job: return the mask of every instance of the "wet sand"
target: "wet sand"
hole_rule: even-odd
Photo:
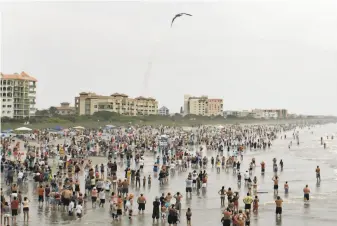
[[[337,162],[337,139],[328,141],[328,149],[324,150],[320,143],[320,137],[336,132],[336,125],[327,125],[313,128],[314,134],[306,129],[300,131],[300,146],[294,145],[296,140],[289,151],[288,144],[292,139],[292,132],[288,132],[286,140],[276,139],[270,149],[254,151],[246,150],[241,168],[242,173],[247,169],[251,158],[255,157],[257,164],[264,160],[266,164],[266,172],[264,176],[261,175],[259,166],[256,167],[253,176],[257,176],[258,182],[258,191],[269,192],[259,195],[260,202],[259,213],[252,216],[251,225],[264,226],[282,225],[311,226],[328,226],[336,225],[337,215],[337,177],[333,167]],[[218,193],[221,186],[230,187],[234,190],[239,190],[241,195],[239,206],[243,207],[242,197],[247,193],[247,188],[242,184],[241,188],[238,188],[236,177],[230,168],[229,173],[223,170],[218,175],[209,163],[207,170],[209,177],[206,195],[193,193],[192,199],[182,199],[182,210],[181,225],[186,225],[185,216],[185,211],[189,206],[193,212],[192,221],[192,226],[220,225],[221,214],[220,199]],[[112,220],[109,213],[108,204],[103,208],[91,209],[91,201],[86,204],[83,218],[79,220],[75,218],[67,216],[66,212],[52,211],[46,207],[38,208],[37,196],[33,194],[31,182],[27,195],[32,202],[30,206],[30,225],[104,225],[111,225]],[[136,189],[130,189],[136,196],[142,192],[148,201],[144,215],[134,216],[132,223],[124,216],[122,222],[114,222],[113,225],[126,225],[145,226],[152,225],[152,202],[154,198],[164,192],[174,193],[179,191],[185,196],[185,179],[190,169],[186,172],[171,174],[168,184],[158,187],[158,180],[153,178],[151,187]],[[278,161],[283,158],[284,164],[284,171],[279,173],[280,180],[279,187],[279,194],[284,201],[282,221],[275,219],[275,209],[272,176],[272,160],[275,156]],[[152,167],[155,157],[151,154],[146,155],[144,173],[153,175]],[[307,183],[311,189],[311,198],[309,206],[303,203],[303,194],[302,190]],[[318,185],[316,184],[315,169],[318,164],[321,169],[322,182]],[[289,184],[289,196],[284,196],[283,185],[286,180]],[[98,157],[92,157],[95,164],[106,162],[106,158]],[[216,156],[216,152],[212,151],[203,152],[209,157]],[[23,225],[23,215],[18,216],[18,225]],[[124,176],[123,168],[119,167],[119,178]],[[136,208],[134,205],[134,212],[137,213]],[[326,156],[322,161],[322,156]],[[84,188],[84,183],[80,189]]]

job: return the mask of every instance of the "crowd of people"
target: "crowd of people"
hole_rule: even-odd
[[[30,145],[29,137],[22,140],[11,138],[2,140],[1,161],[1,171],[7,189],[1,188],[1,212],[4,225],[9,225],[10,219],[15,223],[17,215],[23,211],[24,221],[29,221],[29,207],[30,201],[27,196],[29,183],[33,183],[33,191],[37,198],[39,206],[45,206],[53,210],[67,211],[70,217],[81,219],[85,209],[91,201],[91,208],[104,208],[108,207],[111,214],[112,221],[121,221],[125,215],[131,222],[136,214],[144,214],[146,206],[151,204],[153,223],[162,221],[174,226],[181,222],[183,195],[187,199],[192,199],[193,194],[206,194],[208,185],[208,170],[215,167],[217,173],[232,171],[240,190],[243,173],[243,185],[246,190],[246,196],[242,197],[243,209],[240,203],[240,192],[228,187],[222,186],[218,193],[220,197],[220,206],[223,210],[221,221],[224,226],[239,226],[250,225],[251,214],[258,214],[259,200],[257,186],[256,168],[257,161],[254,157],[249,160],[248,168],[240,172],[246,150],[268,150],[276,138],[284,133],[295,129],[296,125],[263,126],[259,125],[249,126],[232,125],[227,127],[201,126],[185,132],[182,128],[166,127],[156,128],[148,126],[140,127],[77,130],[66,130],[61,133],[54,133],[47,130],[43,131],[37,131],[34,136],[35,146]],[[178,188],[170,188],[176,191],[159,194],[152,200],[148,200],[144,193],[135,196],[134,191],[151,187],[152,183],[157,183],[161,186],[165,186],[170,183],[169,176],[175,176],[176,172],[187,173],[185,194]],[[275,197],[276,213],[279,217],[282,213],[282,200],[278,193],[279,184],[278,171],[278,165],[283,170],[283,160],[278,163],[275,157],[270,163],[273,167],[273,185]],[[192,224],[192,207],[188,207],[184,216],[188,226]],[[145,162],[149,159],[154,163],[150,165],[152,173],[144,172]],[[309,200],[310,189],[307,185],[303,190],[305,199]],[[102,156],[105,160],[99,164],[93,164],[95,156]],[[265,160],[261,159],[261,174],[265,174],[266,164]],[[287,181],[284,185],[285,194],[289,192],[289,185]],[[316,174],[317,180],[320,180],[320,170],[317,165]],[[171,139],[161,140],[163,134]],[[64,142],[55,144],[56,140]],[[206,152],[212,153],[210,158]],[[159,180],[152,182],[154,177]],[[196,146],[196,151],[190,148]],[[22,159],[22,152],[26,158]]]

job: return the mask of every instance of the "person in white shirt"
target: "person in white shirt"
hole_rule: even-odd
[[[17,183],[20,184],[22,183],[22,181],[24,174],[22,171],[23,170],[20,170],[17,176]]]
[[[111,183],[108,179],[106,182],[105,180],[104,187],[106,192],[110,192],[111,184]]]
[[[102,189],[99,193],[99,200],[100,198],[99,208],[100,206],[104,207],[105,201],[105,191],[103,190]]]
[[[82,205],[80,204],[79,203],[76,207],[76,214],[78,218],[79,216],[79,219],[82,215]]]
[[[141,157],[139,161],[140,163],[140,170],[142,171],[144,167],[144,159]]]
[[[193,184],[192,182],[192,187],[196,187],[196,182],[198,175],[196,171],[194,170],[192,174],[192,180]]]
[[[73,214],[73,210],[75,205],[74,202],[75,201],[71,201],[69,204],[68,209],[69,216],[72,216]]]
[[[249,177],[249,173],[247,170],[244,174],[245,184],[247,184],[248,180],[250,176]]]

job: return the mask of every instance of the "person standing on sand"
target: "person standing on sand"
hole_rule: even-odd
[[[277,196],[277,199],[275,200],[276,208],[276,217],[279,217],[277,216],[281,217],[282,213],[282,206],[283,200],[279,197],[281,196]]]

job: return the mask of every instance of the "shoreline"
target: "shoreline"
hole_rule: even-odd
[[[20,122],[1,122],[1,129],[2,131],[10,129],[14,129],[22,126],[27,127],[34,129],[38,129],[53,128],[57,126],[60,126],[64,128],[68,128],[76,126],[82,126],[86,128],[95,128],[104,127],[105,125],[112,124],[116,126],[123,126],[136,125],[143,126],[145,125],[158,126],[162,125],[167,126],[174,126],[178,127],[187,126],[192,126],[207,125],[211,126],[220,125],[227,125],[234,124],[249,125],[253,124],[264,125],[291,124],[322,124],[337,123],[337,119],[315,118],[311,118],[307,119],[244,119],[226,119],[220,120],[216,119],[202,120],[190,120],[186,119],[177,121],[158,119],[160,120],[155,119],[143,121],[142,120],[130,122],[126,122],[125,120],[97,120],[86,120],[75,122],[68,121],[42,122],[27,124]]]

